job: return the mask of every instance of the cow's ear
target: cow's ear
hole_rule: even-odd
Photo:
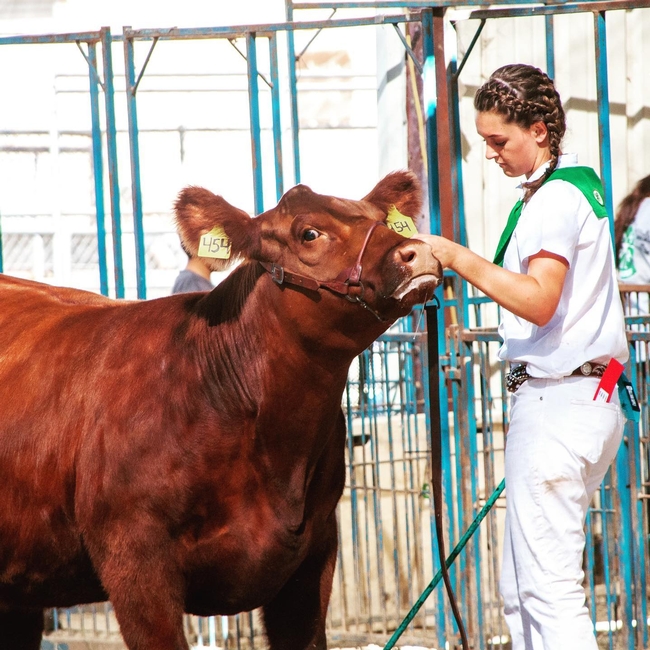
[[[420,181],[413,172],[405,170],[393,172],[384,177],[363,200],[373,203],[386,214],[393,204],[400,213],[413,217],[419,217],[422,207],[422,193]]]
[[[259,224],[245,212],[229,204],[226,200],[204,188],[192,186],[181,191],[174,205],[176,224],[184,249],[193,256],[197,255],[214,271],[223,270],[242,258],[251,258],[259,248]],[[221,239],[219,230],[226,235],[227,240]],[[203,237],[211,232],[210,238]],[[226,251],[229,244],[230,250]]]

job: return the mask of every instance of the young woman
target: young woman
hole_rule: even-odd
[[[603,371],[612,358],[624,364],[628,357],[622,310],[617,287],[613,250],[599,179],[590,168],[577,166],[576,156],[561,153],[560,146],[565,130],[565,116],[559,95],[548,76],[535,67],[516,64],[497,69],[475,95],[476,127],[486,144],[486,157],[496,162],[508,177],[526,177],[521,185],[522,197],[511,213],[493,263],[441,236],[421,235],[444,266],[449,267],[503,307],[499,330],[503,343],[498,356],[510,363],[511,421],[507,434],[505,464],[507,502],[504,549],[500,586],[514,650],[596,650],[597,646],[585,599],[582,564],[585,542],[584,523],[588,506],[617,451],[622,437],[623,420],[616,389],[609,400],[594,399]]]

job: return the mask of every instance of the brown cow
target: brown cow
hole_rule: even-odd
[[[340,405],[350,362],[394,321],[431,296],[441,277],[441,267],[425,243],[404,238],[384,225],[390,205],[409,215],[421,210],[420,188],[411,172],[397,172],[386,177],[360,202],[319,195],[302,185],[287,191],[277,206],[254,219],[203,188],[189,187],[180,194],[175,210],[183,244],[194,254],[204,233],[218,225],[230,240],[230,251],[243,262],[213,292],[176,295],[149,301],[116,301],[79,290],[58,288],[5,276],[0,279],[0,646],[1,650],[37,650],[43,631],[43,609],[110,599],[129,650],[187,650],[182,624],[183,611],[200,615],[231,614],[262,607],[270,648],[325,648],[325,620],[337,552],[336,507],[344,485],[345,424]]]

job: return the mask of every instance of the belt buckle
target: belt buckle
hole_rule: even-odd
[[[511,369],[511,371],[506,374],[505,378],[507,391],[512,393],[516,392],[519,388],[529,377],[524,363]]]

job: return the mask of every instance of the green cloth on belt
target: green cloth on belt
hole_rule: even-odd
[[[564,180],[576,186],[583,194],[589,203],[597,218],[603,218],[608,216],[604,201],[604,189],[600,179],[592,168],[584,166],[572,166],[555,169],[544,182],[551,180]],[[499,241],[493,262],[499,266],[503,266],[503,261],[507,247],[523,210],[524,200],[519,200],[511,211]]]

